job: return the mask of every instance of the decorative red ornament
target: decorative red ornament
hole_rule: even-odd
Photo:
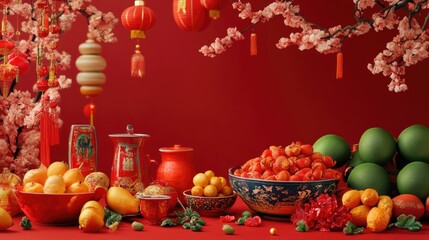
[[[84,107],[83,111],[85,116],[90,118],[90,125],[94,125],[94,117],[96,109],[96,105],[95,104],[91,102],[91,103],[86,104]]]
[[[337,56],[336,73],[336,79],[342,79],[343,77],[343,55],[341,51],[338,52],[336,58]]]
[[[131,39],[145,39],[145,31],[149,30],[154,25],[156,20],[155,15],[152,9],[144,6],[144,0],[135,0],[134,6],[129,7],[123,11],[121,17],[121,21],[124,27],[131,31]],[[143,56],[140,50],[140,45],[136,43],[135,51],[132,57],[131,62],[131,77],[143,77],[145,74],[145,61]]]
[[[201,4],[200,0],[173,0],[173,16],[176,23],[179,28],[185,31],[194,32],[198,32],[203,30],[209,25],[210,21],[208,10],[204,8]]]
[[[0,55],[9,55],[12,51],[14,49],[14,45],[11,41],[5,40],[0,40]]]
[[[134,77],[143,77],[145,74],[145,59],[140,50],[140,46],[141,45],[137,44],[135,49],[135,53],[133,55],[131,59],[131,76]]]
[[[36,83],[36,84],[38,91],[44,92],[48,90],[49,89],[48,82],[47,80],[43,79],[39,79]]]
[[[152,9],[145,6],[143,0],[135,0],[134,6],[129,7],[125,9],[122,13],[121,18],[122,23],[125,28],[131,31],[131,39],[145,39],[145,31],[149,30],[155,24],[156,18],[154,13]]]
[[[209,10],[209,17],[215,20],[219,18],[220,16],[220,9],[221,9],[226,6],[229,2],[229,0],[200,0],[201,5],[208,10]]]
[[[9,55],[9,63],[18,67],[20,75],[25,73],[28,71],[30,64],[28,60],[27,59],[27,55],[19,51],[16,51]]]
[[[250,39],[250,55],[252,56],[256,56],[257,54],[257,37],[256,33],[252,33]]]

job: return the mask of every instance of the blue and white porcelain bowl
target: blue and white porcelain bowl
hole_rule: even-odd
[[[274,217],[290,217],[295,211],[296,205],[302,202],[307,202],[318,197],[319,195],[324,194],[334,195],[339,181],[334,179],[309,181],[287,181],[267,180],[246,178],[234,175],[234,170],[241,167],[229,168],[229,176],[231,187],[242,199],[247,206],[252,210],[262,215]]]

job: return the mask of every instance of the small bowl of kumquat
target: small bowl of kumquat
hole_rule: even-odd
[[[279,146],[278,149],[271,147],[263,151],[262,155],[249,160],[243,165],[231,168],[228,171],[230,183],[232,188],[242,199],[245,204],[252,210],[266,217],[290,217],[295,211],[297,205],[314,199],[323,194],[327,194],[331,195],[335,194],[339,181],[342,177],[342,173],[332,168],[335,164],[331,157],[322,155],[314,152],[311,145],[293,143],[284,148]]]
[[[237,198],[237,193],[232,193],[231,195],[225,196],[208,197],[204,196],[196,196],[191,194],[191,189],[190,189],[183,192],[186,200],[187,205],[195,211],[196,211],[202,216],[216,217],[220,216],[228,211],[234,204]]]

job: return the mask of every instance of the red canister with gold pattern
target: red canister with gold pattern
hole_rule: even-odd
[[[183,147],[179,145],[175,145],[171,147],[164,147],[159,149],[161,156],[161,163],[157,170],[156,179],[163,180],[168,183],[177,190],[179,194],[179,198],[183,204],[186,202],[182,193],[186,190],[192,188],[193,184],[192,180],[195,174],[197,173],[194,165],[192,162],[193,152],[193,148],[187,147]]]
[[[144,189],[142,173],[143,173],[143,160],[140,156],[141,152],[141,148],[146,140],[150,137],[146,134],[134,134],[132,125],[127,125],[127,134],[110,134],[109,136],[113,142],[114,146],[114,156],[111,171],[110,186],[118,186],[127,189],[132,195]]]

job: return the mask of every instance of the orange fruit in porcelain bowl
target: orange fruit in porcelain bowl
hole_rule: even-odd
[[[39,193],[43,193],[44,191],[44,186],[41,184],[37,182],[28,182],[23,185],[23,191],[26,192]]]
[[[60,161],[57,161],[50,164],[47,169],[47,176],[59,175],[63,176],[66,171],[69,170],[69,166],[64,162]]]
[[[197,173],[193,178],[193,184],[196,186],[200,186],[204,188],[205,187],[209,184],[210,180],[210,177],[204,173]]]
[[[45,192],[43,193],[64,193],[66,190],[66,188],[64,180],[62,176],[58,175],[55,175],[48,177],[44,185],[43,191]]]

